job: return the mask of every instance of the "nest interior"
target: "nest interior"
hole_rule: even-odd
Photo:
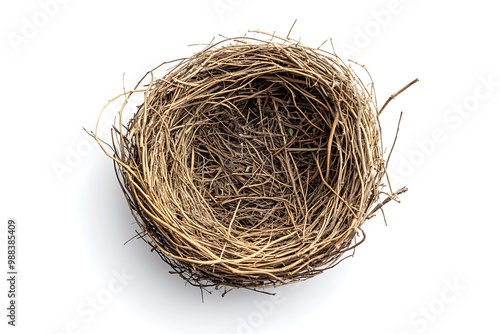
[[[114,127],[111,157],[125,196],[146,240],[171,267],[189,283],[199,287],[220,286],[257,289],[308,279],[335,265],[363,240],[362,224],[379,208],[385,167],[378,114],[373,93],[336,54],[309,47],[295,41],[274,36],[268,39],[245,37],[224,39],[187,58],[175,62],[161,78],[153,78],[145,86],[142,81],[130,94],[143,94],[144,101],[129,122]]]

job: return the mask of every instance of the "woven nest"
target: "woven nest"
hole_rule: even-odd
[[[229,38],[214,44],[188,58],[174,62],[161,78],[153,77],[158,68],[148,73],[152,78],[147,85],[142,80],[134,90],[126,94],[126,100],[120,111],[120,124],[114,127],[111,157],[130,208],[142,230],[140,236],[179,274],[188,282],[198,287],[219,286],[259,289],[308,279],[334,266],[364,240],[362,224],[389,200],[394,198],[394,192],[381,202],[382,184],[386,171],[377,109],[371,86],[365,86],[354,72],[334,54],[284,38],[258,37]],[[132,94],[143,94],[144,100],[128,123],[122,122],[122,113]]]

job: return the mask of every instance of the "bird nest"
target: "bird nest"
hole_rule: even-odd
[[[386,168],[381,141],[381,130],[372,85],[364,85],[357,74],[334,53],[306,46],[290,39],[258,33],[256,37],[228,38],[208,46],[191,57],[161,65],[169,67],[161,77],[154,76],[159,68],[150,71],[148,84],[143,79],[134,90],[125,93],[126,99],[119,113],[119,124],[113,128],[111,150],[104,147],[101,140],[94,136],[109,157],[113,159],[118,178],[131,210],[142,230],[140,236],[179,274],[189,283],[203,288],[211,286],[259,289],[308,279],[334,266],[364,240],[362,225],[384,204],[395,197],[396,191],[381,199]],[[123,121],[122,114],[132,94],[142,94],[144,100],[128,123]]]

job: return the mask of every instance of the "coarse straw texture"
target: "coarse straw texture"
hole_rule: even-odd
[[[171,65],[164,76],[154,78],[155,69],[149,72],[150,82],[145,84],[143,79],[133,91],[125,93],[127,98],[119,114],[119,124],[112,129],[111,153],[94,134],[107,155],[113,159],[118,178],[135,219],[142,229],[140,235],[186,282],[199,287],[226,287],[260,289],[308,279],[336,265],[364,240],[363,223],[399,192],[383,192],[386,170],[377,108],[372,85],[364,85],[358,76],[335,53],[308,47],[294,40],[258,32],[255,37],[224,38],[190,57],[162,65]],[[144,100],[130,120],[123,123],[123,111],[131,94],[143,94]]]

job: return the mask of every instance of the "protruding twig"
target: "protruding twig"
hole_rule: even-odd
[[[390,96],[379,111],[378,113],[379,117],[385,108],[389,103],[391,101],[408,88],[414,84],[419,81],[418,77],[411,82],[406,85],[394,94]]]
[[[383,200],[381,203],[377,204],[367,216],[367,219],[369,219],[373,217],[376,211],[377,211],[392,200],[397,201],[397,196],[409,190],[408,189],[405,185],[405,187],[401,188]]]

